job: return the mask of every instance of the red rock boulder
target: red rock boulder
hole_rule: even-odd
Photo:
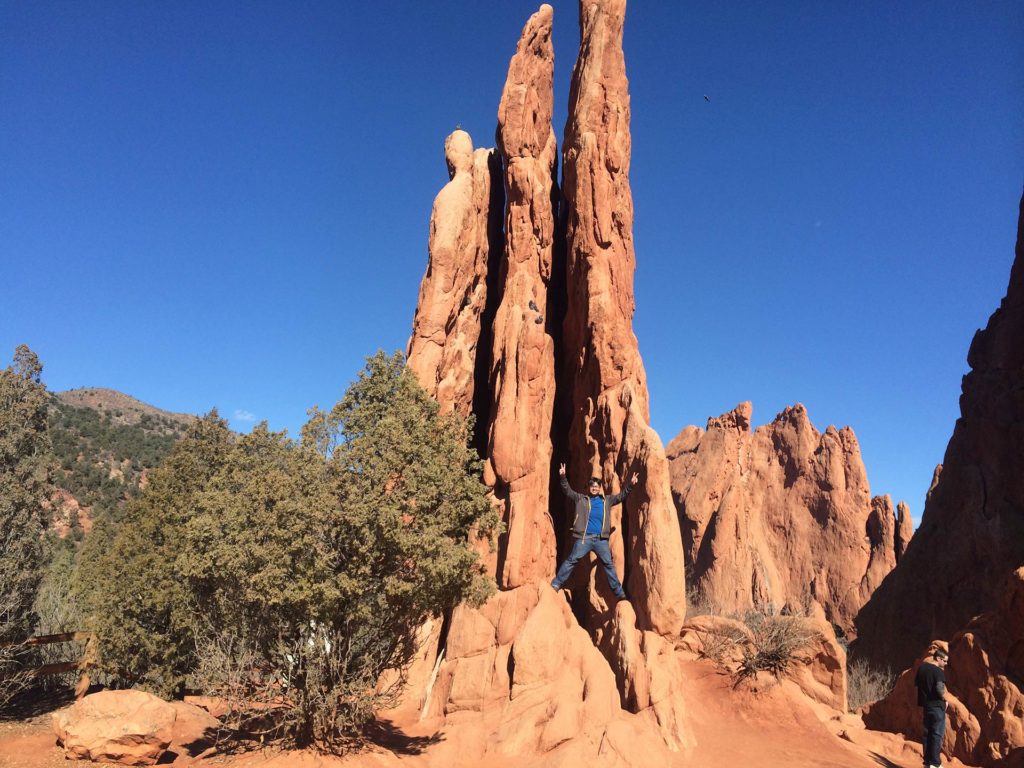
[[[86,759],[134,766],[153,765],[163,756],[173,739],[176,711],[173,705],[145,692],[134,690],[110,690],[89,695],[67,708],[54,713],[52,720],[55,733],[68,759]]]

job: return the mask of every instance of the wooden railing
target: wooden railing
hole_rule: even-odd
[[[71,632],[47,635],[33,637],[24,642],[24,646],[39,646],[58,643],[75,642],[86,642],[81,658],[76,661],[57,662],[46,664],[31,670],[31,674],[36,677],[47,676],[77,671],[81,673],[75,689],[75,695],[77,699],[85,695],[91,682],[90,673],[97,661],[95,638],[91,632],[77,632]]]

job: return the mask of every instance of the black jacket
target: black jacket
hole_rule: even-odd
[[[591,508],[590,497],[575,491],[570,487],[566,476],[560,476],[560,483],[563,493],[574,502],[574,518],[572,530],[574,538],[582,538],[585,534]],[[620,493],[604,498],[604,516],[600,538],[605,539],[609,537],[611,529],[611,518],[610,511],[611,507],[623,501],[633,489],[632,485],[627,485]]]

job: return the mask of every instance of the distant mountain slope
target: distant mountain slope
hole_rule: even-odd
[[[197,417],[193,415],[166,411],[155,407],[126,394],[111,389],[83,387],[55,393],[56,398],[66,405],[82,408],[88,408],[109,416],[114,424],[131,425],[140,423],[145,415],[157,420],[157,425],[150,424],[147,428],[154,429],[164,428],[173,431],[180,431],[188,427]],[[170,422],[173,426],[162,422]]]
[[[98,516],[109,515],[115,520],[119,518],[121,505],[144,484],[146,472],[159,464],[197,417],[162,410],[116,390],[96,388],[81,388],[52,394],[49,418],[49,433],[58,466],[55,481],[63,493],[54,498],[54,526],[62,535],[80,526],[87,530]]]

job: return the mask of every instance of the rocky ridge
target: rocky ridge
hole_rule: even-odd
[[[680,520],[691,592],[697,601],[728,615],[766,606],[821,614],[850,637],[855,633],[854,619],[863,604],[895,565],[912,534],[909,508],[901,501],[896,512],[889,496],[872,497],[856,437],[851,429],[830,427],[820,434],[801,404],[785,409],[770,423],[751,430],[752,405],[747,401],[726,414],[708,420],[706,429],[687,426],[667,445],[673,495]]]

